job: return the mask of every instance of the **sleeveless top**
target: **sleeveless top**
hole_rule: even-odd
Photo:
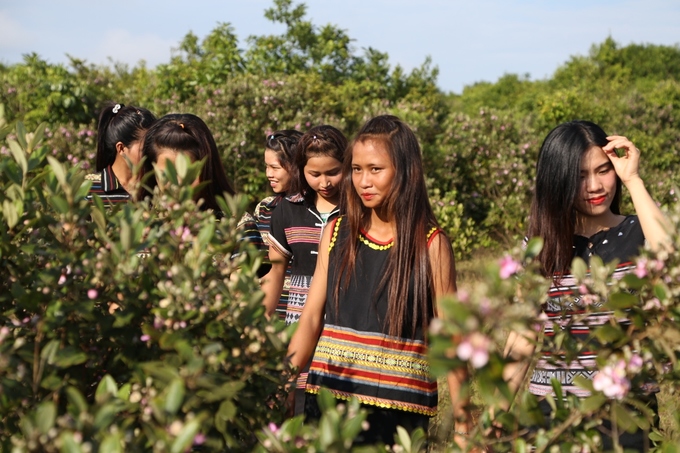
[[[598,350],[597,340],[591,339],[591,331],[609,322],[614,313],[613,311],[595,310],[584,317],[585,309],[583,300],[578,291],[578,282],[572,274],[566,274],[556,285],[554,281],[549,290],[548,299],[543,309],[547,317],[543,329],[546,340],[568,327],[570,336],[578,340],[583,341],[585,345],[574,360],[567,364],[560,351],[550,350],[545,342],[530,380],[529,391],[538,396],[554,393],[551,383],[553,378],[560,382],[564,394],[570,393],[580,397],[589,397],[590,392],[574,384],[574,378],[578,376],[591,380],[597,371],[596,359]],[[619,262],[613,274],[613,279],[619,279],[636,269],[632,261],[638,254],[645,241],[637,216],[627,216],[619,225],[599,232],[589,238],[574,235],[574,256],[582,258],[588,264],[591,256],[598,255],[606,264],[616,258]],[[619,323],[624,326],[631,323],[626,319],[617,319]],[[575,316],[578,321],[571,321]]]
[[[362,404],[416,413],[429,416],[436,415],[438,397],[436,380],[431,376],[427,353],[427,344],[420,327],[413,339],[386,335],[384,327],[388,306],[386,290],[375,296],[386,266],[392,242],[382,243],[371,238],[363,232],[359,235],[355,274],[349,287],[341,289],[338,310],[333,301],[333,284],[338,278],[339,255],[334,251],[347,241],[349,234],[342,217],[336,220],[329,249],[328,287],[326,300],[325,323],[312,359],[306,389],[307,393],[316,394],[322,387],[328,389],[338,399],[357,397]],[[428,245],[441,230],[434,228],[428,233]]]

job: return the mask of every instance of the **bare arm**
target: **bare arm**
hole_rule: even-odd
[[[622,136],[608,136],[609,143],[602,148],[613,164],[617,174],[630,193],[632,201],[639,219],[645,238],[654,252],[670,246],[670,224],[650,195],[638,173],[640,152],[630,140]],[[616,152],[616,148],[625,150],[625,155],[619,158]]]
[[[299,320],[297,329],[291,340],[288,349],[288,355],[291,365],[299,369],[303,368],[310,360],[315,349],[323,324],[323,317],[325,312],[328,271],[329,246],[333,228],[327,226],[323,233],[319,248],[316,266],[313,278],[306,301]]]
[[[269,251],[269,255],[271,262],[271,269],[262,279],[261,287],[265,295],[263,302],[265,306],[267,316],[271,316],[275,311],[283,289],[286,269],[289,260],[274,248],[270,246]]]
[[[445,242],[447,238],[439,233],[432,241],[429,248],[430,265],[432,270],[438,309],[438,313],[443,313],[439,305],[444,297],[455,294],[457,289],[456,282],[455,260],[449,244]],[[469,395],[460,393],[469,377],[466,369],[448,373],[447,378],[455,424],[453,430],[459,433],[468,433],[471,428],[471,419],[468,411]]]
[[[503,371],[503,378],[508,384],[514,396],[525,378],[535,350],[535,341],[537,337],[534,331],[528,331],[522,334],[513,330],[509,335],[504,350],[504,356],[513,359],[514,362],[507,364]],[[509,404],[504,409],[508,410]]]

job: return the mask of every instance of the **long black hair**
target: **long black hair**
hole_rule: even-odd
[[[139,199],[150,196],[157,184],[153,166],[162,150],[169,150],[179,153],[188,153],[195,161],[206,159],[198,179],[202,182],[210,182],[198,193],[198,198],[204,198],[203,209],[220,210],[215,197],[226,193],[234,196],[235,191],[227,176],[211,131],[202,119],[192,114],[168,114],[160,119],[146,132],[142,152],[146,159],[143,166],[143,174],[151,172],[152,174],[140,190]]]
[[[438,223],[429,201],[425,180],[420,146],[414,133],[406,123],[393,115],[376,116],[364,124],[349,147],[351,151],[357,143],[372,142],[383,146],[388,153],[395,171],[388,198],[384,202],[384,208],[396,226],[396,235],[393,246],[390,250],[386,268],[378,292],[386,291],[388,300],[387,318],[383,324],[390,336],[413,336],[420,328],[424,333],[430,320],[435,313],[435,298],[436,294],[428,247],[428,234]],[[338,248],[339,262],[337,281],[331,282],[336,311],[338,309],[341,287],[347,287],[354,273],[359,244],[356,240],[361,230],[369,226],[371,211],[364,206],[352,183],[352,152],[348,152],[343,165],[344,186],[342,206],[347,219],[350,240]],[[445,253],[450,253],[452,264],[448,278],[455,283],[455,268],[453,262],[453,254],[449,240],[442,238],[440,245]],[[409,294],[413,296],[413,303],[409,303]]]
[[[541,237],[545,243],[538,257],[544,275],[559,280],[569,269],[574,256],[573,241],[577,218],[576,201],[580,193],[581,181],[580,173],[582,157],[592,147],[603,147],[608,144],[607,135],[599,126],[591,122],[578,120],[561,124],[552,130],[544,140],[538,158],[534,196],[532,201],[528,237]],[[620,214],[621,182],[617,175],[616,193],[610,208],[614,214]]]
[[[98,121],[98,133],[96,155],[96,170],[101,171],[114,163],[117,154],[116,145],[120,141],[128,148],[134,142],[142,139],[145,131],[156,121],[156,117],[148,110],[140,107],[128,106],[122,104],[108,103],[101,109]]]
[[[347,140],[343,133],[335,127],[328,125],[321,125],[310,128],[299,140],[295,160],[295,165],[291,174],[291,186],[290,193],[302,193],[312,191],[304,175],[304,168],[311,157],[322,156],[328,156],[334,158],[342,163],[345,157],[347,149]]]
[[[265,141],[265,149],[273,151],[276,155],[282,167],[289,173],[293,173],[295,164],[295,159],[297,147],[299,140],[303,135],[303,133],[297,130],[291,129],[280,130],[268,135]]]

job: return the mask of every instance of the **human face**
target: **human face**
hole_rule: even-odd
[[[289,189],[290,183],[290,174],[281,164],[276,152],[267,148],[264,154],[266,171],[266,175],[270,185],[274,193],[284,193]]]
[[[185,152],[180,152],[167,148],[160,148],[157,155],[157,159],[155,163],[155,167],[156,177],[160,187],[163,188],[167,184],[165,181],[165,171],[167,167],[167,163],[172,162],[174,166],[176,159],[179,153],[184,155],[189,161],[193,162],[195,158],[190,154]],[[193,187],[197,186],[200,182],[200,176],[190,185]]]
[[[597,216],[610,213],[610,208],[613,200],[616,194],[617,187],[617,179],[615,170],[610,160],[603,151],[601,147],[593,146],[583,156],[581,162],[581,183],[579,195],[576,201],[576,210],[581,214],[587,216]]]
[[[342,165],[340,161],[332,157],[323,155],[318,155],[308,158],[303,170],[304,176],[311,189],[315,191],[320,196],[326,200],[335,203],[339,197],[339,188],[342,178]]]
[[[130,160],[133,165],[137,165],[141,159],[141,152],[142,144],[140,139],[135,141],[131,142],[129,147],[126,147],[126,155]]]
[[[361,199],[364,206],[373,209],[380,208],[390,196],[393,182],[396,171],[388,152],[382,143],[370,140],[363,142],[357,142],[354,146],[352,152],[352,180],[354,188]]]

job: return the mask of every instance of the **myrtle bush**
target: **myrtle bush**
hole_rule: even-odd
[[[184,451],[193,444],[209,450],[249,450],[258,442],[254,433],[269,422],[280,422],[286,334],[278,322],[266,320],[255,270],[262,259],[257,252],[239,243],[236,225],[248,201],[240,197],[222,200],[223,217],[219,220],[211,213],[199,210],[192,200],[192,188],[173,185],[152,203],[129,203],[119,207],[104,206],[100,199],[91,204],[84,200],[89,184],[80,165],[65,165],[50,155],[50,148],[40,145],[45,126],[26,134],[21,124],[7,141],[9,157],[0,158],[0,197],[2,213],[0,256],[2,275],[0,286],[0,450],[11,451]],[[169,171],[171,183],[195,178],[198,167],[181,161]]]
[[[573,357],[583,348],[597,351],[597,370],[592,381],[577,378],[576,384],[591,392],[591,396],[583,399],[564,395],[559,384],[553,380],[555,396],[546,398],[553,409],[547,421],[539,410],[537,399],[524,388],[514,395],[503,380],[502,371],[513,359],[503,356],[503,347],[510,330],[523,334],[540,331],[544,318],[538,315],[550,282],[541,276],[533,259],[541,249],[540,239],[531,240],[524,251],[516,251],[487,266],[477,283],[461,291],[445,305],[445,321],[435,323],[431,329],[433,369],[440,373],[463,368],[470,369],[475,377],[476,428],[470,436],[470,447],[491,448],[495,451],[528,451],[532,446],[538,451],[602,451],[601,441],[596,427],[606,419],[612,423],[614,433],[640,429],[650,430],[650,443],[662,451],[678,451],[680,418],[674,408],[680,379],[680,249],[680,235],[674,233],[674,252],[661,251],[656,254],[646,249],[637,260],[634,272],[619,280],[612,280],[615,263],[604,263],[597,257],[591,258],[590,271],[582,260],[576,258],[571,266],[580,284],[579,290],[585,314],[600,310],[614,311],[610,322],[594,329],[591,340],[596,343],[587,345],[571,336],[567,324],[549,340],[548,349],[562,351],[566,357]],[[652,428],[651,423],[655,416],[645,404],[649,390],[662,389],[659,395],[662,422],[660,429]],[[671,214],[675,232],[680,225],[680,208],[676,205]],[[624,327],[615,320],[625,318],[631,319],[631,324]]]

